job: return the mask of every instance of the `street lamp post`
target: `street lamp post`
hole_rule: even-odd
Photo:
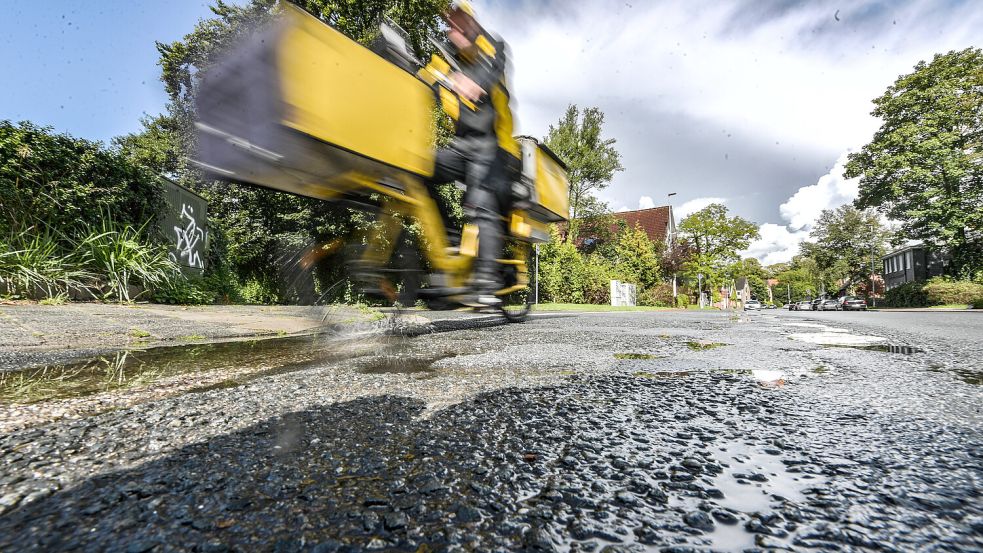
[[[876,274],[875,261],[875,228],[873,222],[871,225],[871,286],[870,293],[871,307],[876,307],[875,293],[876,289],[875,274]]]
[[[667,199],[669,219],[668,223],[670,228],[669,230],[670,250],[671,251],[675,242],[675,225],[672,210],[671,198],[677,194],[674,192],[667,195]],[[677,291],[677,274],[674,272],[672,279],[674,303],[674,307],[676,305]]]

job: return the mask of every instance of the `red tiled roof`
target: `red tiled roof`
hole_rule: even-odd
[[[625,222],[627,227],[633,228],[637,225],[645,232],[652,241],[657,242],[666,242],[670,210],[669,206],[661,206],[653,208],[632,211],[618,212],[613,214],[614,217]]]

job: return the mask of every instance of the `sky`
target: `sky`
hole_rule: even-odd
[[[857,194],[857,183],[841,178],[845,155],[869,141],[879,122],[870,115],[872,100],[919,61],[948,50],[983,46],[983,3],[978,0],[729,0],[576,0],[476,0],[479,17],[511,45],[513,93],[520,132],[542,137],[570,103],[599,107],[605,114],[605,135],[615,139],[625,168],[600,195],[615,211],[665,205],[670,192],[677,219],[714,202],[723,202],[733,213],[759,223],[762,237],[745,252],[769,264],[790,259],[822,210],[851,202]],[[159,77],[155,41],[176,41],[209,13],[207,0],[102,0],[90,3],[53,0],[46,2],[10,2],[0,23],[0,70],[6,81],[0,89],[0,119],[30,120],[76,136],[103,141],[140,129],[139,117],[160,112],[167,101]]]
[[[5,79],[0,89],[0,118],[14,121],[29,120],[81,138],[108,142],[112,137],[140,130],[140,118],[145,114],[156,114],[162,111],[167,100],[160,77],[155,41],[171,42],[191,31],[198,20],[211,14],[207,0],[51,0],[32,2],[11,1],[3,2],[4,17],[0,19],[0,74]]]

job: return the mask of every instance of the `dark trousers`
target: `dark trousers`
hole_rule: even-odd
[[[462,151],[453,142],[450,147],[437,152],[435,174],[429,183],[440,184],[455,181],[463,182],[466,186],[464,201],[465,212],[478,228],[479,248],[473,275],[476,280],[500,282],[499,267],[495,260],[501,256],[504,245],[504,225],[503,216],[508,208],[510,200],[510,186],[507,161],[503,156],[510,155],[495,148],[492,155],[473,155]]]

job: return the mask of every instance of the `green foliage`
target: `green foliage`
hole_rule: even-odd
[[[620,155],[614,146],[616,140],[602,138],[602,130],[604,115],[597,107],[586,108],[582,114],[576,105],[570,105],[556,126],[551,125],[543,142],[567,165],[570,184],[570,227],[567,237],[568,241],[575,242],[578,235],[577,225],[594,191],[606,188],[616,172],[624,170],[620,162]]]
[[[698,274],[704,274],[704,284],[715,288],[728,283],[727,265],[739,260],[738,252],[747,248],[753,240],[759,238],[758,226],[738,216],[728,217],[728,209],[723,204],[715,203],[688,216],[680,223],[679,228],[683,238],[692,248],[692,252],[688,259],[682,264],[685,275],[689,281],[696,282]]]
[[[763,302],[767,301],[768,295],[767,283],[768,273],[757,259],[753,258],[748,258],[736,262],[728,267],[726,273],[731,281],[740,278],[746,278],[753,298]]]
[[[0,228],[8,231],[42,225],[60,237],[69,235],[79,221],[95,221],[105,212],[111,213],[120,222],[138,225],[153,219],[162,207],[163,191],[160,181],[152,171],[133,163],[121,154],[104,148],[101,144],[54,133],[50,127],[39,127],[27,122],[15,124],[8,121],[0,121]]]
[[[924,307],[929,305],[927,294],[923,290],[923,283],[919,282],[909,282],[891,289],[886,292],[883,300],[878,304],[887,307]]]
[[[636,298],[638,305],[656,307],[673,307],[675,302],[672,291],[672,284],[662,283],[638,291]]]
[[[611,249],[618,240],[619,233],[624,230],[625,222],[613,216],[607,204],[590,195],[588,195],[581,200],[581,204],[576,222],[568,224],[568,232],[571,224],[577,227],[573,230],[578,235],[575,242],[583,253],[592,253],[596,252],[605,257],[614,258],[616,254]]]
[[[936,277],[926,282],[922,289],[930,305],[971,304],[983,298],[983,285],[968,281],[958,281],[946,278]]]
[[[881,223],[879,218],[873,211],[861,211],[850,205],[846,205],[833,210],[824,210],[815,224],[810,234],[811,241],[801,243],[801,250],[803,254],[815,260],[819,270],[836,280],[844,279],[850,282],[863,282],[869,280],[872,270],[872,259],[878,260],[888,252],[886,245],[891,237],[890,231]]]
[[[64,294],[70,290],[82,290],[94,275],[79,265],[76,255],[64,251],[63,241],[47,228],[27,227],[12,233],[5,242],[0,242],[0,292],[17,297],[30,298],[53,298]]]
[[[983,309],[983,297],[980,297],[980,298],[974,301],[973,301],[972,305],[974,309]]]
[[[613,270],[609,262],[595,254],[582,255],[571,242],[561,242],[554,233],[554,240],[540,247],[540,301],[560,303],[587,303],[604,304],[610,302],[610,282],[612,278]]]
[[[71,295],[86,298],[98,298],[131,301],[129,285],[137,285],[146,291],[155,287],[166,285],[176,273],[178,267],[168,258],[166,248],[149,244],[141,229],[117,223],[105,215],[98,227],[85,224],[68,236],[56,233],[49,227],[30,227],[13,233],[6,243],[0,243],[0,279],[9,293],[26,298],[52,298]]]
[[[189,305],[205,305],[214,303],[217,295],[205,280],[199,277],[177,277],[170,280],[170,282],[154,290],[152,298],[154,303]]]
[[[821,284],[817,286],[815,274],[801,264],[797,263],[776,273],[775,277],[779,282],[778,286],[773,291],[776,298],[786,298],[791,295],[791,301],[800,301],[815,297],[822,288]]]
[[[247,281],[239,288],[238,292],[244,303],[255,304],[273,304],[279,302],[279,295],[276,286],[266,282],[253,279]]]
[[[136,228],[127,224],[117,224],[108,214],[101,218],[100,226],[84,225],[85,233],[78,241],[74,251],[80,265],[99,275],[105,282],[102,288],[103,298],[126,302],[136,298],[130,298],[130,285],[138,285],[144,289],[141,295],[157,287],[167,286],[179,270],[175,263],[169,259],[167,248],[161,245],[150,245],[144,234],[144,227]]]
[[[661,280],[660,267],[660,260],[654,244],[640,227],[626,228],[619,233],[614,250],[614,262],[615,272],[620,280],[636,284],[639,289],[653,286]]]
[[[847,178],[860,177],[859,195],[856,201],[857,208],[871,207],[901,223],[901,234],[950,251],[952,259],[951,270],[955,276],[966,277],[983,268],[983,246],[979,238],[983,233],[983,127],[980,123],[983,110],[983,50],[976,47],[935,56],[931,63],[919,62],[912,73],[900,77],[874,103],[873,115],[884,122],[872,140],[859,152],[850,155],[845,174]]]

